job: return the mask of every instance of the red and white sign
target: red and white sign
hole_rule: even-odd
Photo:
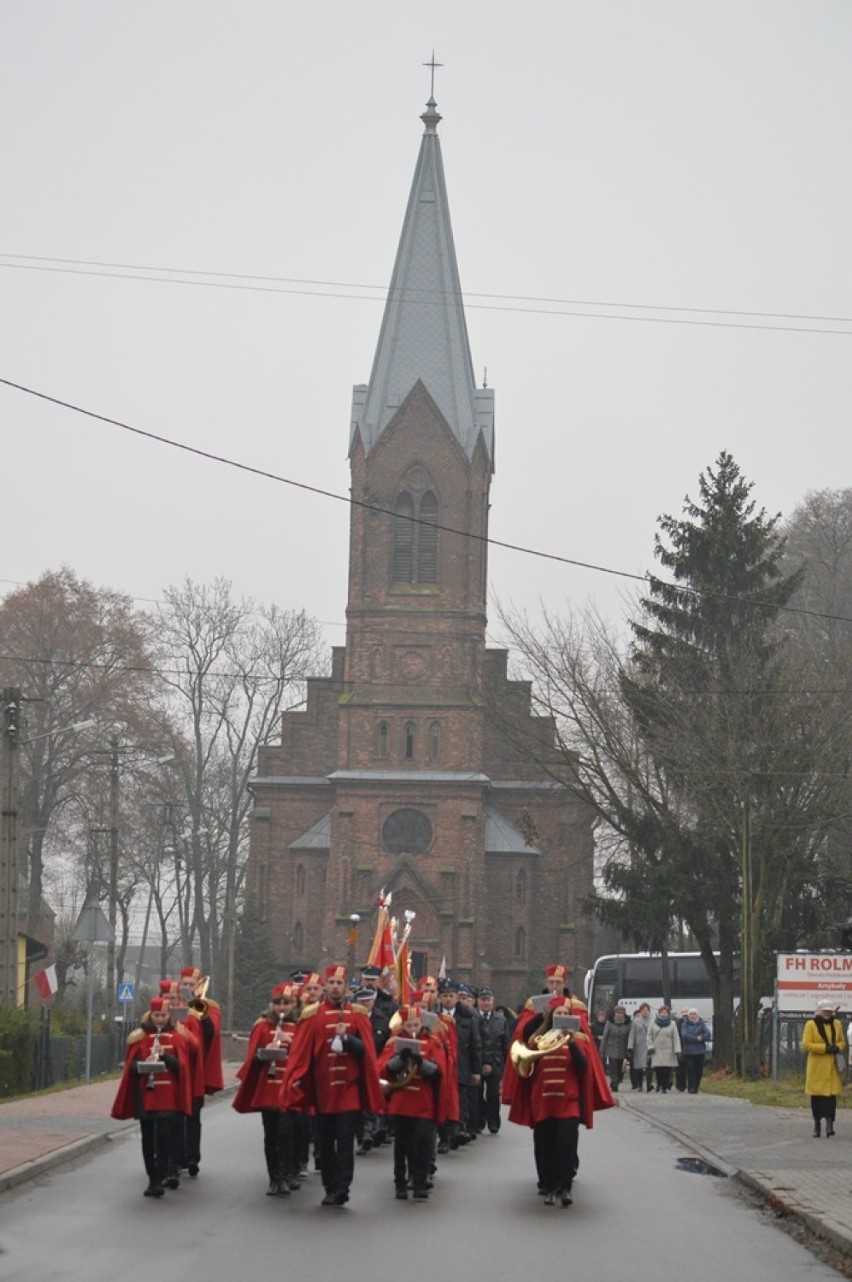
[[[777,958],[777,1006],[781,1012],[813,1014],[820,1000],[827,1001],[844,1013],[852,1013],[852,953],[778,953]]]

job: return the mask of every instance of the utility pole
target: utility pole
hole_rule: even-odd
[[[17,754],[19,739],[21,693],[18,688],[3,688],[0,712],[0,1001],[17,1006],[18,994],[18,885],[19,875],[17,842],[18,766]]]
[[[119,853],[118,830],[119,786],[119,739],[114,734],[110,740],[109,767],[109,862],[108,885],[108,919],[112,934],[107,945],[106,1005],[110,1032],[114,1029],[114,1019],[116,1012],[117,985],[116,968],[116,945],[115,938],[117,915],[118,875],[118,857]]]

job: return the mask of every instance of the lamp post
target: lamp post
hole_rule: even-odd
[[[358,939],[358,927],[361,919],[359,913],[352,913],[350,916],[350,926],[348,934],[348,949],[347,968],[351,980],[355,967],[356,951]]]

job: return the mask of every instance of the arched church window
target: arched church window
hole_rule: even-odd
[[[518,903],[523,904],[527,903],[528,887],[528,880],[526,871],[522,869],[517,874],[515,884],[515,898]]]
[[[293,949],[294,953],[297,957],[301,957],[304,951],[304,932],[301,922],[297,922],[294,928],[293,937]]]
[[[437,553],[438,549],[438,504],[436,496],[431,491],[424,494],[420,502],[418,534],[418,582],[425,584],[437,583],[438,577]]]
[[[389,730],[387,722],[380,722],[378,729],[378,756],[379,760],[387,760],[388,756],[389,740]]]
[[[405,724],[404,733],[404,753],[405,759],[410,761],[414,759],[415,743],[415,723],[410,721]]]
[[[514,942],[514,954],[516,959],[523,959],[526,955],[526,930],[522,927],[518,927],[515,933]]]
[[[415,533],[413,500],[409,493],[403,492],[397,500],[393,531],[393,554],[392,577],[394,582],[403,583],[412,583],[414,578],[414,547]]]
[[[305,865],[299,864],[296,870],[296,892],[297,896],[304,896],[306,886]]]
[[[431,723],[430,730],[429,752],[431,762],[438,762],[440,754],[440,724],[436,721]]]

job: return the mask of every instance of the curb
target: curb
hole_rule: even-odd
[[[0,1174],[0,1195],[19,1185],[26,1183],[55,1168],[80,1158],[136,1129],[138,1122],[134,1119],[109,1131],[95,1133],[54,1149]],[[208,1101],[210,1106],[235,1094],[239,1083],[230,1083]]]
[[[678,1128],[633,1106],[626,1099],[617,1101],[618,1107],[646,1121],[652,1126],[668,1134],[684,1147],[717,1168],[726,1176],[741,1184],[751,1192],[759,1196],[770,1209],[783,1212],[785,1216],[797,1220],[816,1236],[828,1242],[845,1256],[852,1258],[852,1240],[844,1229],[802,1207],[793,1199],[782,1197],[778,1189],[751,1172],[732,1166]]]

